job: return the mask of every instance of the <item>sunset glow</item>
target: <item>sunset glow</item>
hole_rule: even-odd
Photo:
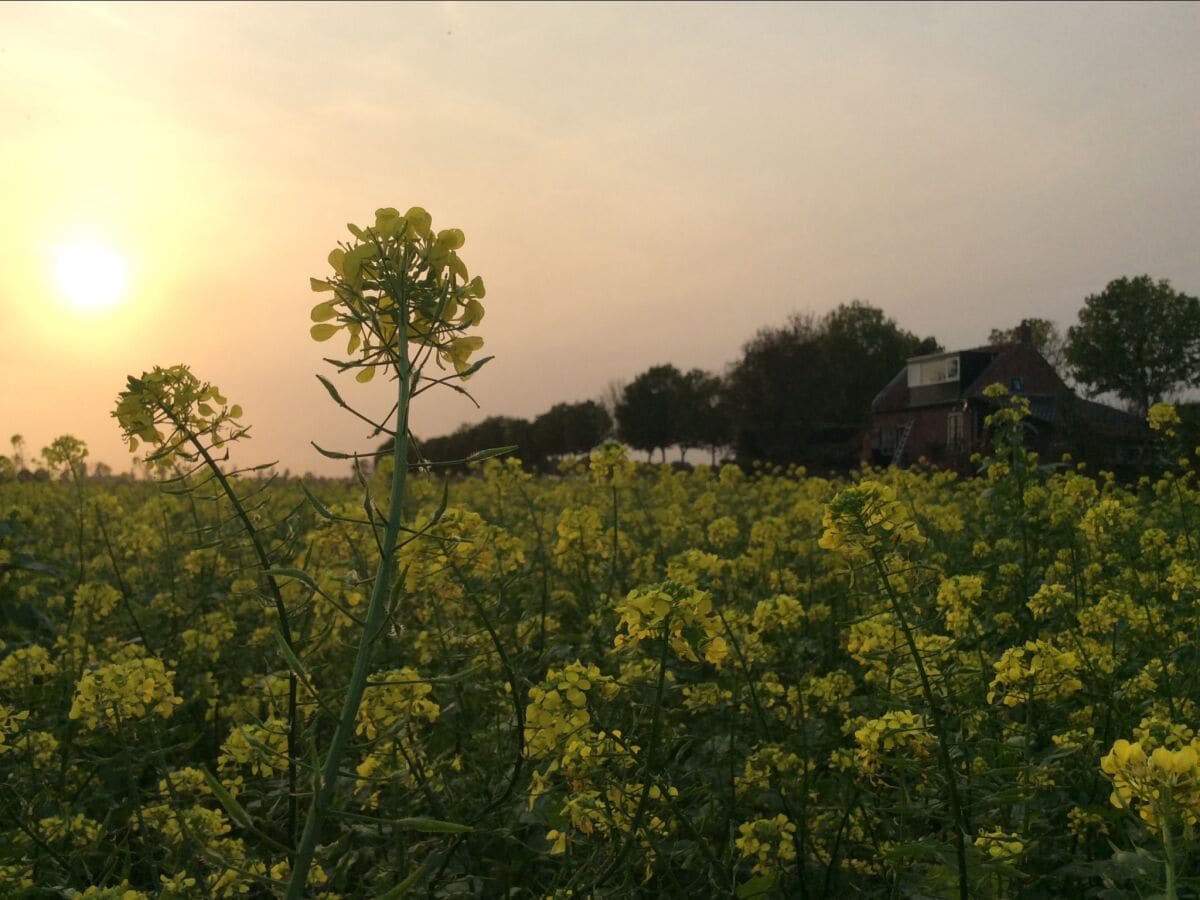
[[[469,251],[489,287],[484,356],[496,356],[489,375],[471,380],[473,399],[457,394],[414,410],[414,431],[427,439],[494,415],[534,418],[557,404],[594,399],[658,363],[722,373],[759,330],[859,299],[948,348],[970,347],[1030,316],[1072,326],[1083,299],[1121,274],[1153,273],[1192,293],[1200,288],[1199,118],[1194,115],[1200,23],[1195,5],[711,4],[139,4],[6,4],[0,11],[0,104],[9,127],[0,149],[0,313],[15,341],[0,356],[0,420],[42,447],[69,426],[118,472],[129,464],[108,412],[129,371],[187,361],[253,410],[253,456],[302,472],[345,475],[346,462],[321,456],[309,442],[341,448],[369,438],[369,427],[333,407],[314,378],[330,348],[308,342],[309,277],[326,273],[329,247],[380,207],[419,205],[470,236]],[[386,379],[362,387],[345,378],[386,411]]]
[[[78,242],[55,247],[54,254],[54,281],[59,294],[70,305],[79,309],[94,310],[112,308],[125,297],[128,280],[128,265],[125,259],[108,247],[94,242]]]

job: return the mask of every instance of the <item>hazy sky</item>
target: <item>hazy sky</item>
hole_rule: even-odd
[[[450,393],[426,395],[414,414],[417,434],[431,436],[492,413],[532,417],[556,402],[587,399],[659,362],[721,370],[758,328],[859,298],[881,307],[904,327],[956,347],[982,342],[989,330],[1035,314],[1071,324],[1084,298],[1116,277],[1147,272],[1195,294],[1200,282],[1200,5],[467,4],[199,5],[0,4],[0,454],[18,431],[35,451],[61,433],[73,433],[119,471],[129,464],[110,413],[126,374],[183,361],[243,405],[254,432],[249,459],[338,474],[307,443],[365,448],[363,428],[334,408],[313,376],[327,347],[308,340],[309,276],[326,274],[325,257],[351,221],[370,221],[377,206],[425,205],[437,226],[465,230],[464,260],[488,284],[487,315],[479,331],[495,360],[470,382],[483,410]],[[111,245],[131,266],[127,299],[105,313],[71,308],[54,288],[52,247],[83,236]],[[381,414],[388,386],[356,387],[346,389]]]

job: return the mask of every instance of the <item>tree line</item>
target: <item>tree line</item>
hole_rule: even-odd
[[[671,447],[684,459],[688,450],[701,449],[713,463],[728,457],[741,463],[802,464],[819,471],[856,465],[859,437],[870,424],[871,401],[904,366],[908,358],[944,350],[936,337],[913,334],[868,302],[853,301],[823,315],[793,314],[782,326],[764,327],[743,346],[741,356],[722,373],[680,369],[669,362],[652,366],[625,384],[612,387],[606,403],[594,400],[558,404],[531,421],[498,415],[422,444],[426,459],[463,459],[482,447],[517,446],[516,454],[532,470],[552,469],[562,457],[584,453],[610,438],[665,462]],[[1049,319],[1026,319],[1033,344],[1067,381],[1089,396],[1112,395],[1134,414],[1144,415],[1152,404],[1187,388],[1200,386],[1200,300],[1171,288],[1170,282],[1145,276],[1112,280],[1102,292],[1086,297],[1077,323],[1064,331]],[[991,330],[989,343],[1017,341],[1017,328]]]
[[[669,448],[677,448],[681,461],[692,448],[704,451],[712,462],[729,457],[740,463],[802,464],[816,470],[842,469],[857,464],[858,438],[870,424],[871,401],[904,366],[909,357],[942,351],[935,337],[914,335],[871,304],[854,300],[823,315],[794,314],[781,326],[763,328],[743,346],[741,356],[721,374],[695,369],[684,372],[669,362],[652,366],[624,385],[614,386],[605,399],[558,403],[532,420],[499,415],[419,443],[422,458],[439,461],[464,460],[482,448],[516,446],[516,454],[531,470],[552,471],[562,458],[585,453],[611,438],[665,462]],[[1153,403],[1200,384],[1200,299],[1175,290],[1168,281],[1142,276],[1112,280],[1103,291],[1085,298],[1077,323],[1063,332],[1054,322],[1039,318],[1025,320],[1035,346],[1066,380],[1089,396],[1111,396],[1142,417]],[[11,457],[0,456],[0,478],[50,476],[28,453],[22,436],[13,435]],[[1184,403],[1179,411],[1200,442],[1200,405]],[[1016,341],[1017,329],[992,329],[990,343]],[[112,472],[100,462],[94,474],[103,477]]]

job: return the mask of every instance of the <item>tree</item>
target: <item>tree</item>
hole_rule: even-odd
[[[1035,317],[1023,320],[1020,327],[1006,329],[992,328],[987,341],[991,344],[1000,344],[1015,343],[1021,340],[1021,326],[1029,328],[1029,338],[1033,346],[1061,377],[1069,376],[1069,367],[1066,357],[1066,345],[1064,335],[1056,323],[1050,320]]]
[[[783,464],[802,463],[828,468],[845,467],[855,464],[854,438],[869,423],[871,399],[901,370],[909,357],[940,350],[934,338],[921,339],[900,327],[876,307],[857,301],[842,305],[819,319],[811,315],[794,314],[783,328],[763,328],[744,348],[742,358],[732,367],[727,380],[727,400],[732,420],[734,445],[738,458]]]
[[[712,462],[715,466],[717,449],[731,444],[731,430],[727,406],[724,402],[724,385],[720,377],[700,369],[694,369],[683,375],[683,391],[677,411],[677,441],[680,447],[681,461],[685,459],[687,448],[702,447],[709,450]]]
[[[1128,402],[1132,410],[1144,416],[1153,403],[1187,386],[1200,386],[1200,299],[1175,291],[1166,280],[1155,281],[1148,275],[1112,280],[1102,293],[1087,297],[1079,315],[1079,324],[1068,329],[1066,352],[1075,379],[1093,395],[1111,391]]]
[[[21,434],[13,434],[10,439],[13,451],[12,458],[13,465],[18,473],[24,471],[25,467],[24,455],[25,441]]]
[[[607,411],[597,402],[589,400],[581,402],[557,404],[534,420],[532,430],[536,446],[543,454],[559,456],[587,452],[599,445],[612,429],[612,421]]]
[[[633,380],[625,389],[616,409],[618,436],[633,448],[646,451],[650,457],[655,449],[661,450],[665,462],[666,448],[677,443],[679,438],[678,427],[679,410],[685,391],[684,375],[674,366],[667,364],[652,367]]]

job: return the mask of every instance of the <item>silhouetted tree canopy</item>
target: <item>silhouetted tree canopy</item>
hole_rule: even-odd
[[[700,447],[710,451],[711,461],[715,464],[717,450],[730,445],[732,433],[723,382],[720,377],[700,369],[692,369],[683,376],[683,389],[677,413],[676,442],[680,447],[682,461],[688,448]]]
[[[535,419],[532,426],[533,448],[541,456],[556,456],[588,452],[602,442],[612,431],[612,421],[607,411],[597,402],[589,400],[575,403],[559,403]]]
[[[823,468],[851,466],[856,458],[854,439],[869,422],[871,400],[902,369],[909,357],[941,350],[934,338],[921,338],[901,328],[876,307],[857,301],[842,305],[821,318],[795,313],[782,328],[764,328],[744,347],[742,358],[732,367],[727,380],[727,400],[732,419],[735,450],[740,460],[759,460],[780,464],[802,463]]]
[[[664,461],[666,448],[678,442],[680,413],[686,390],[686,382],[682,373],[675,366],[668,364],[655,366],[638,376],[625,387],[622,397],[616,408],[616,417],[619,438],[633,448],[652,454],[654,450],[662,450]]]
[[[480,451],[498,447],[518,446],[515,455],[534,466],[539,464],[532,437],[532,427],[529,421],[515,417],[493,416],[475,424],[461,426],[451,434],[419,441],[420,452],[427,461],[441,463],[463,460]],[[379,449],[386,450],[391,448],[390,440]],[[411,461],[416,462],[415,455],[410,457]]]
[[[1167,280],[1154,281],[1149,275],[1112,280],[1102,293],[1087,297],[1079,315],[1079,325],[1069,328],[1066,352],[1075,378],[1094,395],[1111,391],[1128,402],[1133,411],[1143,415],[1153,404],[1181,388],[1200,385],[1200,299],[1175,291]]]

